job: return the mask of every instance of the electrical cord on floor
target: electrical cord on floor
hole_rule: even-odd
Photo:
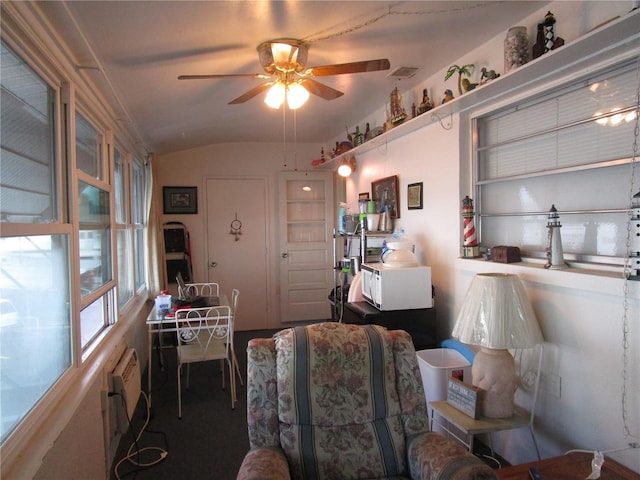
[[[148,468],[158,464],[164,460],[168,455],[168,450],[158,447],[148,447],[140,448],[138,443],[150,420],[150,408],[149,399],[145,392],[141,392],[146,404],[146,415],[145,422],[137,436],[134,434],[134,439],[129,448],[126,455],[118,462],[114,468],[114,474],[118,480],[121,478],[118,471],[121,464],[127,461],[133,465],[140,468],[131,473],[136,472],[143,468]],[[141,453],[151,451],[159,452],[159,458],[150,462],[141,463],[139,459]],[[133,436],[133,430],[131,424],[131,420],[127,414],[130,429]],[[137,460],[133,458],[137,456]]]

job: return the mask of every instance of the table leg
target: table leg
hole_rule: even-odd
[[[153,331],[150,325],[148,332],[148,374],[148,395],[149,407],[151,407],[152,401],[152,389],[151,385],[152,371],[152,361],[153,339]]]

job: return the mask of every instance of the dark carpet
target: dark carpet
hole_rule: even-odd
[[[243,458],[249,448],[246,417],[246,388],[237,383],[237,401],[235,410],[231,410],[231,401],[226,366],[227,388],[222,391],[220,365],[219,361],[191,364],[189,390],[185,388],[185,370],[182,387],[182,419],[178,418],[177,369],[175,348],[162,348],[164,368],[160,368],[158,350],[154,348],[152,374],[152,404],[149,422],[139,439],[134,443],[134,439],[144,426],[147,410],[145,399],[141,396],[131,422],[131,429],[121,439],[111,472],[111,478],[153,480],[171,479],[196,480],[204,479],[229,480],[235,479]],[[234,344],[243,379],[246,386],[246,345],[251,338],[272,336],[274,329],[235,333]],[[153,466],[141,467],[127,460],[122,462],[115,473],[115,466],[131,451],[144,450],[138,455],[133,455],[130,459],[138,465],[158,462],[161,452],[156,449],[142,450],[153,446],[164,450],[168,453],[163,460]],[[146,390],[147,373],[145,369],[142,390]]]
[[[208,479],[221,480],[235,480],[242,461],[249,448],[246,415],[246,347],[251,338],[270,337],[278,330],[260,330],[245,332],[236,332],[234,340],[235,349],[245,386],[237,382],[237,401],[235,410],[231,410],[231,404],[226,365],[227,389],[221,389],[220,361],[191,364],[190,387],[186,390],[183,372],[182,399],[182,419],[178,419],[177,372],[175,348],[162,348],[164,368],[160,368],[158,350],[153,351],[152,405],[149,422],[143,433],[139,434],[147,417],[147,408],[144,396],[140,398],[132,419],[130,431],[122,437],[111,470],[111,479],[161,480],[165,479],[196,480]],[[493,468],[497,466],[494,458],[505,467],[509,463],[498,456],[484,457],[492,452],[480,441],[474,441],[474,452]],[[133,463],[124,459],[129,451],[142,451],[139,455],[130,456]],[[161,453],[157,448],[167,452],[166,458],[158,462]],[[143,389],[146,393],[147,370],[143,376]],[[165,345],[171,343],[170,337],[165,336]],[[140,436],[135,443],[133,438]],[[155,464],[148,467],[142,464]]]

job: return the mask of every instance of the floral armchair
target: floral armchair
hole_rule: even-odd
[[[424,393],[414,348],[410,336],[402,330],[389,331],[379,326],[361,326],[336,323],[320,323],[283,330],[270,339],[253,339],[248,346],[248,424],[250,447],[238,474],[238,480],[303,479],[372,479],[395,478],[464,480],[496,478],[493,470],[454,442],[437,433],[430,432]]]

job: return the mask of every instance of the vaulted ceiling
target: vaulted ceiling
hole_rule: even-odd
[[[319,143],[335,137],[388,102],[391,90],[397,85],[402,91],[414,87],[461,56],[499,34],[549,2],[519,1],[414,1],[398,2],[376,1],[99,1],[41,2],[37,5],[71,49],[71,55],[80,71],[108,90],[108,96],[120,104],[121,121],[129,124],[148,151],[160,154],[221,142],[283,142],[283,121],[287,122],[288,140]],[[390,60],[391,70],[320,77],[316,79],[345,94],[330,102],[314,95],[295,115],[295,133],[291,127],[294,114],[291,110],[272,110],[263,103],[264,93],[236,106],[227,103],[266,80],[247,77],[198,80],[178,80],[179,75],[263,73],[256,48],[262,41],[289,36],[309,43],[307,67],[385,58]],[[416,75],[401,80],[389,74],[399,67],[417,67]]]

